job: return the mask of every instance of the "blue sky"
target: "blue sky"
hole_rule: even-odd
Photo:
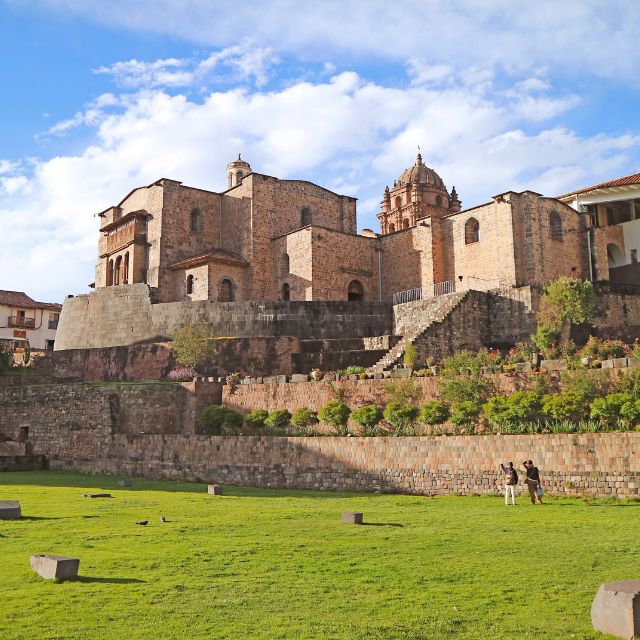
[[[164,176],[210,190],[225,189],[225,165],[240,150],[255,170],[280,177],[307,179],[359,199],[359,226],[377,228],[375,216],[385,186],[413,162],[419,144],[425,161],[440,174],[449,188],[455,185],[465,207],[474,206],[505,190],[530,188],[550,196],[640,170],[640,77],[640,3],[614,0],[504,0],[318,1],[266,0],[259,3],[232,3],[207,0],[109,0],[0,0],[0,288],[26,291],[35,298],[53,302],[88,289],[96,258],[97,222],[93,214],[119,201],[131,189]]]

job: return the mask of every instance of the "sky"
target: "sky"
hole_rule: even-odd
[[[119,202],[130,190],[164,177],[216,192],[226,189],[226,164],[240,152],[255,171],[282,178],[307,180],[358,199],[359,228],[379,229],[375,216],[385,188],[414,162],[419,147],[425,163],[439,173],[450,190],[454,185],[466,209],[508,190],[532,189],[550,197],[640,170],[640,2],[625,0],[339,0],[262,0],[258,4],[209,0],[0,0],[0,289],[24,291],[39,301],[58,302],[69,294],[86,293],[94,278],[99,224],[95,214]]]

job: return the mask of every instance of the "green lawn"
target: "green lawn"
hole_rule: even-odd
[[[0,499],[19,499],[24,517],[21,521],[0,521],[0,638],[46,640],[195,638],[274,639],[393,639],[414,640],[514,638],[605,638],[591,631],[589,609],[601,582],[640,577],[640,503],[585,503],[575,499],[552,499],[534,508],[521,497],[519,506],[506,508],[497,497],[425,497],[256,490],[227,487],[225,497],[208,496],[204,485],[134,481],[133,489],[118,489],[116,478],[55,472],[0,473]],[[50,553],[80,557],[80,580],[61,583],[42,580],[28,567],[29,554]],[[341,511],[363,510],[368,527],[340,524]],[[91,489],[111,491],[113,499],[87,499],[80,496]],[[136,526],[135,521],[149,519],[148,527]]]

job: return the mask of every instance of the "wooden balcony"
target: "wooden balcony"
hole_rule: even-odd
[[[107,237],[106,253],[111,254],[135,242],[144,242],[145,236],[145,229],[143,220],[137,219],[130,220],[122,226],[111,231]]]
[[[35,318],[32,318],[20,316],[10,316],[8,322],[9,327],[34,328],[35,328]]]

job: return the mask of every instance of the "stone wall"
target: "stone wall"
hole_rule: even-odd
[[[216,335],[227,337],[262,337],[295,336],[301,339],[377,336],[392,333],[392,309],[390,304],[377,302],[352,303],[348,302],[254,302],[214,303],[203,301],[151,304],[150,290],[143,284],[101,288],[90,294],[67,298],[64,303],[56,338],[55,350],[96,348],[167,340],[180,326],[205,322]]]
[[[98,459],[90,460],[64,457],[50,457],[51,468],[130,475],[156,479],[169,479],[267,487],[365,491],[387,491],[424,495],[493,493],[501,490],[498,463],[512,460],[519,467],[523,460],[532,458],[540,469],[544,486],[548,493],[560,494],[627,497],[640,495],[640,433],[530,436],[457,436],[389,438],[287,438],[248,436],[231,437],[134,435],[113,435]],[[518,488],[519,495],[527,492],[521,484]]]

